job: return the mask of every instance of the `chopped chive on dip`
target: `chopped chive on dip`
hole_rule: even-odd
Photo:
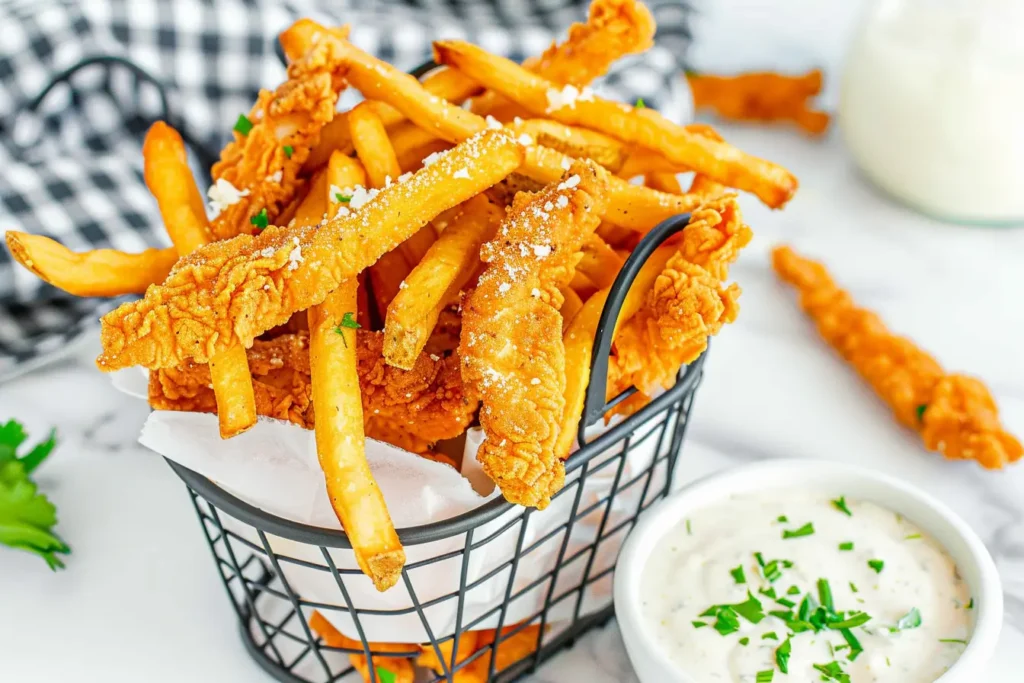
[[[855,593],[859,592],[857,587],[853,582],[849,582],[849,586],[851,590],[851,592]]]
[[[842,669],[841,665],[835,661],[824,664],[813,664],[812,667],[822,673],[822,680],[829,681],[836,681],[840,683],[850,683],[850,677]]]
[[[895,626],[889,628],[890,632],[896,632],[916,628],[920,626],[922,622],[922,618],[918,609],[914,607],[906,614],[898,620]]]
[[[294,152],[294,148],[289,145],[284,145],[283,149],[285,156],[290,160]]]
[[[867,561],[868,566],[872,569],[877,573],[881,573],[884,567],[884,561],[877,559],[872,559]]]
[[[774,675],[774,669],[768,669],[757,672],[755,680],[755,683],[772,683]]]
[[[922,535],[920,533],[916,533],[914,534],[906,535],[904,540],[912,540],[921,539]]]
[[[839,498],[831,501],[834,508],[846,515],[852,517],[852,513],[846,503],[845,496],[840,496]]]
[[[736,584],[745,584],[746,582],[743,566],[740,565],[730,570],[730,574],[731,574]]]
[[[951,643],[967,645],[967,641],[963,639],[955,639],[949,638],[951,639],[939,639],[939,642],[944,643]]]
[[[788,522],[788,517],[784,515],[778,516],[776,521],[780,523],[784,523]]]
[[[775,651],[775,655],[776,663],[780,671],[785,674],[788,674],[788,665],[792,650],[792,646],[790,638],[788,637]]]
[[[695,620],[691,622],[695,629],[696,628],[700,628],[705,627],[709,624],[703,621]]]
[[[801,593],[800,589],[796,586],[795,585],[790,587],[787,591],[788,596],[789,595],[798,595]]]
[[[245,114],[240,114],[233,128],[233,130],[243,135],[247,135],[253,128],[253,124]]]
[[[854,548],[854,542],[844,542],[839,544],[838,549],[841,551],[852,551]]]
[[[761,639],[764,640],[778,640],[778,636],[774,631],[770,631],[762,634]]]
[[[261,230],[265,229],[269,224],[267,210],[265,207],[260,210],[260,212],[250,218],[250,223],[258,229]]]
[[[743,637],[738,640],[740,645],[744,647],[748,645],[750,641],[749,637]]]
[[[809,522],[795,530],[783,530],[782,537],[784,539],[790,539],[813,535],[814,531],[813,523]]]

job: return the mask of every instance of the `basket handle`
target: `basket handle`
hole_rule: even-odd
[[[581,448],[586,445],[585,431],[590,426],[601,420],[607,411],[636,392],[637,387],[631,387],[609,401],[605,401],[609,360],[615,327],[620,310],[633,283],[642,268],[654,251],[672,236],[682,231],[690,220],[690,214],[681,214],[664,220],[645,235],[627,259],[611,287],[596,330],[591,362],[590,380],[586,391],[583,414],[579,425],[578,442]]]

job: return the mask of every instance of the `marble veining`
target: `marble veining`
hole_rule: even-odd
[[[899,428],[869,391],[819,340],[796,306],[792,292],[775,281],[767,260],[770,247],[781,240],[828,262],[838,280],[864,305],[875,307],[892,328],[921,342],[947,367],[983,377],[997,396],[1007,426],[1024,436],[1024,369],[1019,350],[1024,330],[1024,309],[1018,302],[1024,287],[1024,230],[991,230],[943,225],[916,215],[878,196],[852,168],[836,135],[814,143],[787,132],[745,127],[723,127],[726,137],[751,153],[783,163],[801,177],[802,189],[786,212],[772,212],[744,197],[745,214],[757,237],[731,272],[743,288],[741,319],[714,341],[679,469],[683,481],[746,462],[781,456],[853,461],[908,479],[946,501],[979,533],[996,559],[1006,592],[1006,622],[994,660],[982,680],[1001,683],[1019,681],[1024,658],[1024,462],[1002,473],[986,472],[971,463],[955,463],[923,450],[914,435]],[[0,418],[16,417],[39,437],[56,424],[62,445],[39,473],[40,484],[59,506],[60,532],[74,548],[66,571],[54,575],[29,555],[0,549],[0,586],[5,587],[0,624],[5,680],[134,682],[171,683],[188,680],[249,683],[268,679],[246,655],[183,487],[161,460],[135,443],[147,406],[118,393],[93,366],[94,338],[59,363],[0,386]],[[631,683],[635,679],[613,622],[585,637],[526,680],[532,683]]]

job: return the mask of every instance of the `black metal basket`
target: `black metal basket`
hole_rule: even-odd
[[[692,402],[702,375],[703,357],[681,370],[675,385],[628,418],[589,441],[584,433],[635,388],[605,403],[606,375],[615,317],[635,276],[656,247],[686,226],[688,215],[665,220],[645,237],[627,261],[612,288],[599,325],[578,450],[566,461],[566,484],[544,512],[511,505],[499,498],[451,519],[397,531],[411,558],[393,592],[403,595],[398,604],[356,605],[352,581],[366,581],[357,568],[339,568],[336,549],[352,548],[344,532],[313,527],[277,517],[244,502],[193,471],[168,461],[186,484],[230,600],[238,616],[242,639],[254,660],[279,681],[319,683],[360,679],[346,655],[366,656],[370,681],[392,680],[375,671],[383,659],[416,657],[421,647],[433,650],[445,669],[427,681],[455,681],[455,673],[468,666],[487,667],[487,681],[510,681],[527,673],[594,626],[604,624],[612,615],[611,580],[618,547],[639,516],[670,489]],[[377,648],[367,634],[367,621],[376,632],[386,631],[388,619],[415,619],[426,636],[405,651]],[[346,621],[354,647],[329,646],[309,625],[313,610]],[[300,571],[307,583],[315,572],[337,585],[334,601],[311,600],[292,584]],[[531,627],[537,638],[532,654],[520,661],[506,662],[500,655],[502,643]],[[450,590],[424,596],[417,589],[417,575],[440,563],[453,578]],[[459,641],[467,631],[496,628],[495,641],[456,663]],[[515,549],[487,567],[477,567],[473,553],[488,554],[495,543]],[[489,609],[468,610],[478,590],[493,593],[498,586],[498,598]],[[445,546],[436,556],[414,559],[416,547],[430,544]],[[522,611],[519,601],[538,606],[525,617],[512,619],[509,613]],[[447,632],[434,631],[438,621],[452,624]],[[528,562],[532,568],[526,580],[517,575]]]
[[[486,681],[509,681],[530,672],[588,630],[612,617],[611,579],[619,546],[640,515],[670,490],[694,395],[701,379],[704,355],[680,371],[674,386],[627,419],[589,440],[586,429],[600,422],[606,412],[637,390],[633,389],[605,402],[606,378],[615,320],[634,278],[656,248],[687,225],[689,215],[668,219],[646,235],[625,263],[610,292],[597,330],[589,386],[578,436],[579,448],[565,463],[566,483],[544,512],[513,506],[498,498],[468,512],[440,522],[397,530],[410,558],[398,585],[368,605],[356,604],[367,580],[353,562],[346,566],[336,558],[352,549],[344,532],[308,526],[277,517],[244,502],[193,471],[167,461],[186,484],[231,603],[239,619],[240,635],[253,658],[278,681],[318,683],[361,679],[347,655],[365,656],[369,681],[388,683],[376,668],[388,659],[415,657],[423,649],[435,652],[443,670],[439,675],[416,680],[451,681],[468,666],[484,669]],[[138,66],[120,57],[99,56],[86,59],[58,75],[26,109],[34,112],[53,89],[85,68],[125,68],[134,75],[136,88],[155,87],[160,95],[160,117],[179,129],[206,169],[217,155],[190,136],[170,109],[165,86]],[[330,646],[309,627],[313,610],[346,623],[352,647]],[[389,632],[389,624],[413,620],[424,636],[410,641],[409,649],[375,647],[376,642],[399,638],[368,639],[367,634]],[[494,641],[456,662],[460,641],[468,632],[495,628]],[[441,570],[451,579],[448,588],[426,595],[416,587],[419,574]],[[535,632],[531,653],[524,658],[502,657],[502,643]],[[334,588],[331,600],[312,599],[294,584],[308,582],[314,576]],[[491,552],[496,543],[503,551],[482,565],[477,558]],[[423,554],[432,545],[444,545],[443,552]],[[473,601],[484,590],[491,592],[489,600]],[[412,73],[419,76],[434,66],[428,63]]]

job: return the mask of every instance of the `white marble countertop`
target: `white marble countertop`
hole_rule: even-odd
[[[980,534],[996,559],[1006,590],[1006,621],[996,655],[982,680],[998,683],[1020,681],[1024,658],[1024,463],[1004,473],[985,472],[971,463],[952,463],[922,449],[913,435],[901,430],[857,378],[823,345],[795,307],[793,294],[774,281],[767,260],[769,246],[783,240],[825,261],[861,303],[877,309],[894,328],[920,341],[948,367],[976,374],[989,382],[1011,430],[1024,435],[1024,367],[1020,353],[1024,314],[1018,298],[1024,289],[1024,230],[986,230],[941,225],[917,216],[877,196],[854,172],[837,137],[814,143],[785,132],[729,127],[726,136],[747,151],[785,164],[801,178],[802,189],[787,211],[773,214],[750,199],[744,205],[757,238],[731,272],[744,289],[740,319],[716,340],[679,467],[684,480],[752,460],[785,456],[853,461],[906,478],[948,502]],[[159,457],[134,444],[147,407],[117,393],[92,365],[90,348],[57,365],[0,387],[0,418],[17,417],[37,436],[57,424],[62,444],[37,476],[42,488],[59,506],[59,532],[74,547],[65,571],[53,574],[35,556],[0,549],[0,650],[4,680],[176,683],[183,681],[251,682],[270,680],[247,656],[183,486]],[[545,666],[531,681],[625,682],[634,680],[613,624],[589,636]]]

